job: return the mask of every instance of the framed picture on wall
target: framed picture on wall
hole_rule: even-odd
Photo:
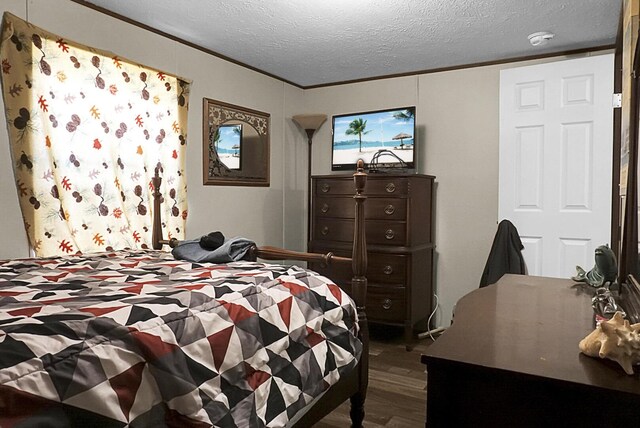
[[[270,186],[270,114],[210,99],[203,98],[203,183],[207,185]]]

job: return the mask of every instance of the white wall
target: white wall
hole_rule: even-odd
[[[306,147],[296,142],[296,133],[302,135],[287,119],[302,106],[303,90],[204,53],[67,0],[3,0],[4,9],[36,25],[70,39],[95,47],[108,50],[146,65],[192,79],[188,124],[187,170],[189,202],[188,236],[193,237],[216,230],[221,230],[228,236],[242,235],[253,239],[260,244],[283,245],[285,241],[284,220],[285,194],[295,195],[305,189],[294,180],[285,180],[285,165],[296,158],[296,152]],[[271,113],[271,187],[203,186],[202,181],[202,102],[203,96]],[[16,195],[5,122],[0,120],[0,196],[2,200],[0,234],[8,244],[0,247],[0,258],[28,256],[28,247]],[[303,204],[289,204],[295,218],[290,223],[292,233],[300,234]]]

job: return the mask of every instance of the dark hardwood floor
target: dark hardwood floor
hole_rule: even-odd
[[[412,351],[407,352],[402,337],[402,329],[376,325],[372,325],[370,339],[370,364],[368,393],[365,405],[365,417],[364,426],[368,428],[407,428],[424,427],[426,414],[426,379],[425,366],[420,363],[420,357],[432,342],[429,338],[416,341]],[[346,402],[316,425],[315,428],[342,428],[350,426],[349,411],[349,403]]]

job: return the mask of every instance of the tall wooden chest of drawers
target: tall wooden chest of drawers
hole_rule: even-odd
[[[368,286],[366,306],[366,313],[371,322],[404,327],[405,339],[410,342],[415,325],[428,317],[432,308],[433,222],[433,187],[435,177],[426,175],[405,175],[369,174],[365,190],[366,199],[365,206],[366,236],[368,251]],[[355,203],[353,199],[354,187],[352,176],[313,176],[311,239],[308,250],[315,252],[332,252],[337,255],[350,257],[354,225]],[[315,262],[309,267],[330,278],[350,293],[351,265],[336,265],[326,268]]]

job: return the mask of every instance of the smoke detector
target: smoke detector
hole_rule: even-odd
[[[546,45],[550,39],[552,39],[555,35],[550,32],[545,31],[533,33],[528,36],[528,39],[531,45],[535,47],[540,46]]]

